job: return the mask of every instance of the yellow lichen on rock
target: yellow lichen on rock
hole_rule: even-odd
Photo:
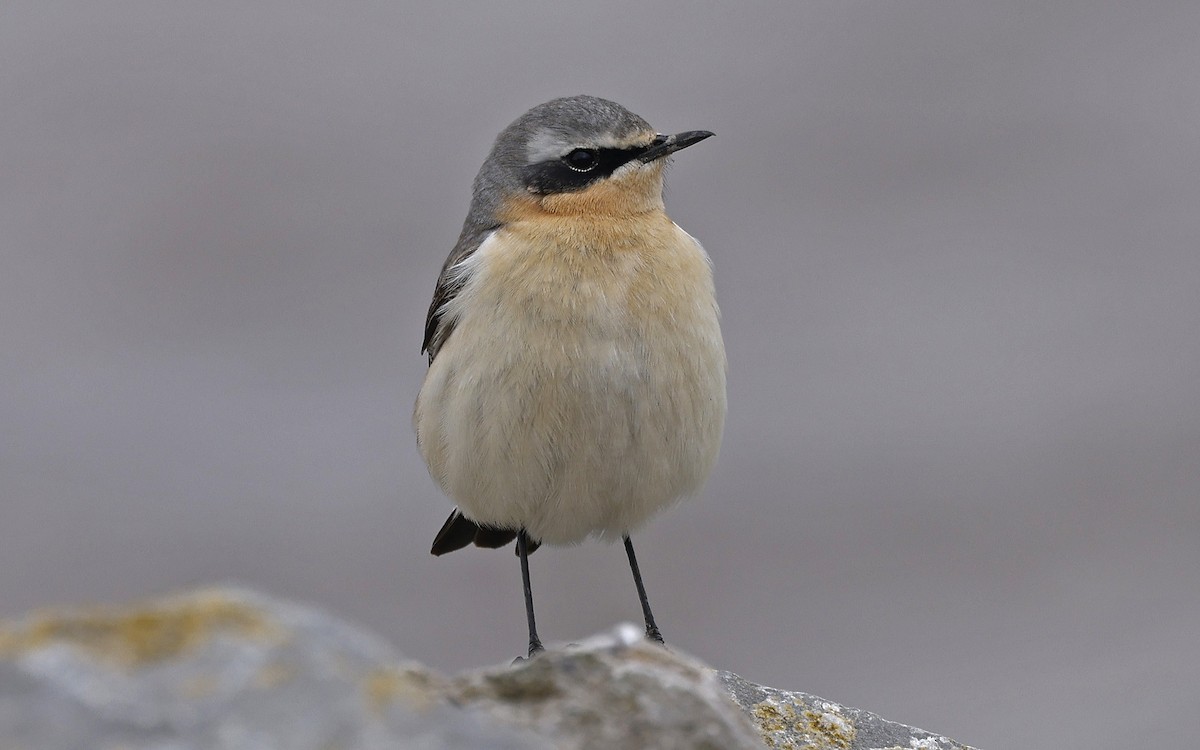
[[[751,709],[751,713],[763,739],[768,747],[783,750],[798,750],[797,746],[787,735],[797,717],[794,707],[789,704],[779,705],[772,701],[764,701],[757,704]]]
[[[837,704],[823,704],[820,711],[805,707],[799,712],[794,704],[765,700],[753,706],[751,713],[767,746],[781,750],[845,750],[850,747],[856,734],[856,729],[851,721],[841,714]]]
[[[384,714],[387,708],[398,701],[404,702],[406,707],[417,710],[426,710],[434,704],[430,697],[436,693],[435,686],[439,681],[427,672],[411,669],[392,667],[386,667],[370,671],[363,680],[363,688],[369,705],[376,714]]]
[[[254,688],[265,690],[272,689],[287,682],[296,677],[298,671],[293,666],[275,663],[264,664],[255,675],[253,682]]]
[[[284,632],[254,607],[216,592],[202,592],[185,598],[160,600],[144,607],[76,609],[37,615],[0,633],[0,657],[12,658],[26,652],[61,644],[84,650],[104,661],[125,668],[137,667],[175,657],[191,650],[219,634],[227,633],[239,638],[281,638]]]
[[[842,749],[849,748],[854,739],[857,731],[854,725],[840,713],[837,706],[830,704],[825,704],[822,711],[807,709],[802,714],[807,723],[805,728],[807,732],[820,736],[827,741],[829,747]]]

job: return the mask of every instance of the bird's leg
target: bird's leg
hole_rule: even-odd
[[[630,537],[626,535],[624,539],[624,544],[644,615],[646,627],[646,637],[651,640],[665,645],[665,641],[654,620],[647,597],[632,543]]]
[[[521,568],[529,635],[528,655],[530,658],[545,650],[537,634],[529,572],[528,557],[528,547],[529,541],[526,531],[522,528],[518,533],[516,542]]]

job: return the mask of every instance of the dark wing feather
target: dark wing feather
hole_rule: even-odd
[[[428,352],[429,362],[432,363],[438,352],[453,330],[454,322],[444,316],[444,306],[457,295],[466,280],[464,274],[451,274],[451,269],[476,251],[491,232],[500,225],[493,225],[471,232],[464,231],[458,242],[447,258],[440,273],[427,315],[421,352]]]

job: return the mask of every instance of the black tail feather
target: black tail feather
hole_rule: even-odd
[[[470,544],[474,540],[478,527],[472,522],[455,509],[437,534],[433,543],[431,551],[433,555],[439,556],[462,548]]]
[[[515,540],[517,534],[516,530],[492,527],[478,524],[465,517],[459,510],[455,509],[435,537],[431,550],[432,554],[438,556],[463,548],[471,544],[484,548],[500,548]],[[532,553],[541,544],[537,541],[529,540],[528,553]]]
[[[483,526],[477,526],[477,531],[474,537],[474,543],[477,547],[494,549],[502,547],[515,540],[517,532],[512,530],[495,528]]]

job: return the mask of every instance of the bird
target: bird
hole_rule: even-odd
[[[714,135],[704,129],[661,135],[644,119],[611,100],[583,95],[553,99],[528,110],[500,132],[474,181],[469,210],[458,239],[442,267],[427,314],[422,347],[429,364],[412,412],[417,445],[433,480],[457,504],[433,541],[431,553],[439,556],[465,547],[500,548],[515,540],[521,571],[531,658],[544,651],[534,614],[529,557],[540,545],[571,546],[590,538],[623,542],[645,621],[647,639],[666,645],[649,605],[630,535],[660,511],[700,491],[717,461],[726,413],[726,360],[710,258],[700,243],[667,217],[663,200],[664,170],[671,156]]]

